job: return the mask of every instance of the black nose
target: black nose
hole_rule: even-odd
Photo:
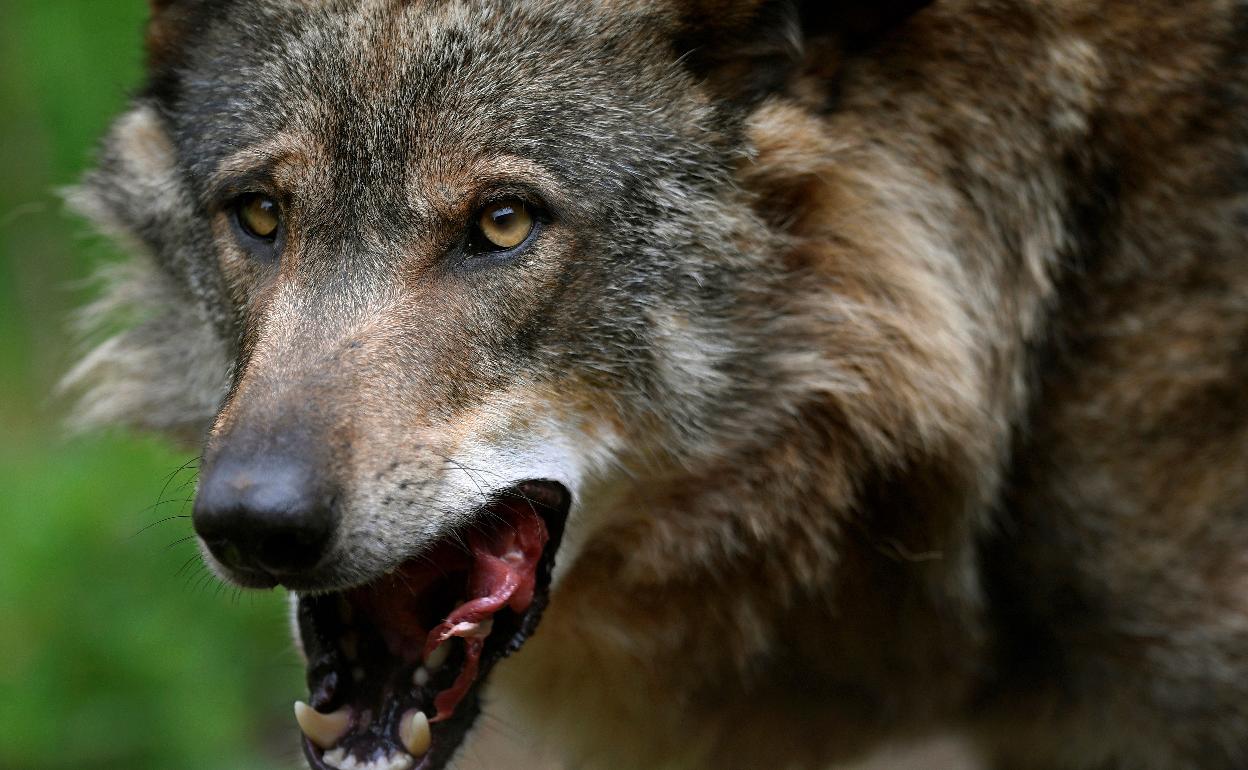
[[[332,498],[309,462],[285,457],[264,457],[241,459],[222,457],[205,470],[193,510],[193,526],[214,556],[226,566],[243,571],[261,571],[277,578],[313,568],[325,554],[338,524]]]

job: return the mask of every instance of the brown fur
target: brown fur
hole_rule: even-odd
[[[864,375],[872,399],[818,408],[801,434],[705,472],[702,486],[664,493],[661,486],[618,506],[641,517],[597,540],[606,551],[581,561],[538,637],[500,677],[520,679],[514,690],[580,694],[527,704],[577,733],[605,693],[638,692],[637,699],[614,705],[589,742],[636,734],[656,767],[687,751],[716,767],[762,767],[780,758],[811,765],[896,732],[882,726],[903,723],[920,732],[957,714],[1011,767],[1091,766],[1114,756],[1125,767],[1231,766],[1218,759],[1243,725],[1244,690],[1222,679],[1244,661],[1246,536],[1239,525],[1248,495],[1243,387],[1248,359],[1242,186],[1228,185],[1222,169],[1242,170],[1243,145],[1224,133],[1231,123],[1242,137],[1244,112],[1210,97],[1222,77],[1220,48],[1234,31],[1225,11],[1168,19],[1170,8],[1088,4],[972,11],[947,3],[918,16],[878,60],[848,75],[830,119],[809,112],[825,104],[817,85],[794,83],[795,101],[768,104],[750,121],[757,154],[741,171],[764,216],[795,239],[781,259],[803,272],[798,298],[822,284],[865,305],[848,350],[886,349],[893,355]],[[1031,601],[1068,659],[1067,679],[994,688],[993,653],[1050,655],[1042,640],[994,640],[973,578],[975,537],[989,523],[971,513],[998,493],[1004,497],[995,524],[1018,549],[1000,565],[1019,590],[1004,603]],[[1097,191],[1099,166],[1121,173],[1121,199],[1083,234],[1062,224],[1065,195]],[[858,513],[864,434],[877,436],[876,452],[899,454],[914,440],[929,459],[881,473],[878,506]],[[1010,103],[1013,120],[985,135],[977,115]],[[1080,259],[1078,284],[1063,295],[1063,252]],[[1001,480],[988,457],[1013,454],[1019,470]],[[807,500],[839,500],[842,517],[804,510]],[[1095,602],[1095,613],[1048,602],[1049,591],[1072,592],[1065,602]],[[1068,254],[1079,237],[1098,237],[1102,251]],[[847,329],[812,330],[811,338],[846,340]],[[976,169],[945,182],[975,152]],[[1026,357],[1035,349],[1050,350],[1039,368]],[[816,587],[837,584],[831,607]],[[775,585],[811,588],[778,598]],[[1178,712],[1204,700],[1200,718]],[[957,263],[930,264],[953,251]],[[1027,601],[1028,585],[1048,588]]]
[[[503,179],[539,179],[545,194],[575,210],[577,195],[541,164],[462,141],[438,145],[444,114],[422,115],[411,130],[431,148],[394,174],[420,238],[368,241],[360,253],[399,255],[362,280],[294,236],[279,267],[258,267],[237,249],[222,214],[214,225],[220,281],[236,316],[238,368],[208,445],[213,454],[244,426],[304,424],[328,439],[327,471],[351,482],[359,551],[346,551],[334,580],[359,580],[404,559],[449,519],[412,518],[411,507],[436,506],[448,459],[475,442],[502,443],[557,422],[628,472],[589,472],[552,599],[537,635],[492,677],[486,705],[584,767],[825,767],[883,743],[951,730],[969,735],[1000,768],[1233,768],[1248,765],[1248,414],[1242,394],[1248,363],[1248,8],[1237,2],[946,0],[796,11],[762,35],[756,27],[775,3],[619,1],[594,4],[586,18],[637,12],[636,37],[619,40],[620,61],[649,62],[656,22],[689,57],[677,111],[696,116],[680,129],[731,160],[730,183],[715,188],[716,237],[727,264],[747,267],[723,318],[645,297],[650,350],[680,396],[712,391],[722,371],[698,363],[717,343],[756,353],[724,389],[723,420],[699,423],[677,404],[635,409],[610,358],[513,383],[488,347],[540,313],[570,336],[591,323],[582,318],[560,327],[559,307],[603,288],[574,270],[587,229],[613,226],[604,219],[566,222],[568,237],[542,246],[523,275],[487,286],[443,277],[438,247],[475,208],[480,190]],[[322,119],[341,107],[326,102],[270,145],[249,145],[215,168],[222,177],[276,159],[315,223],[336,206]],[[365,4],[358,88],[382,101],[400,85],[407,15],[452,13],[436,4]],[[181,18],[165,10],[151,31],[154,68],[186,44]],[[422,482],[396,505],[393,485],[413,477]],[[397,532],[384,554],[367,539]],[[639,66],[638,84],[667,71]]]

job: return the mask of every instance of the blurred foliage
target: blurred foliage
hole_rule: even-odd
[[[89,297],[92,266],[120,255],[62,209],[55,190],[73,182],[90,161],[91,150],[141,77],[141,37],[145,0],[0,0],[0,770],[91,767],[100,770],[295,767],[298,754],[289,702],[301,692],[302,670],[286,634],[285,601],[281,593],[239,594],[210,578],[199,561],[187,515],[194,482],[193,457],[156,439],[122,435],[69,438],[57,426],[63,406],[52,394],[57,377],[73,359],[74,346],[66,330],[69,311]]]

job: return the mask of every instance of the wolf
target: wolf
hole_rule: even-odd
[[[152,0],[147,78],[70,201],[130,249],[85,322],[117,332],[69,372],[80,425],[125,424],[198,442],[203,448],[193,522],[207,564],[230,584],[289,588],[310,691],[295,711],[312,768],[445,768],[491,716],[578,768],[828,768],[888,742],[947,732],[965,736],[993,769],[1248,768],[1248,80],[1248,5],[1238,0],[892,0]]]

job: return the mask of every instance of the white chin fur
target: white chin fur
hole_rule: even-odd
[[[561,484],[570,492],[572,503],[552,582],[555,587],[595,528],[586,518],[582,494],[598,480],[610,465],[614,455],[615,435],[604,427],[595,431],[593,440],[583,431],[547,420],[528,422],[522,432],[486,439],[472,438],[462,445],[454,463],[450,464],[446,482],[448,494],[463,500],[463,510],[471,509],[482,497],[527,480],[547,480]]]

